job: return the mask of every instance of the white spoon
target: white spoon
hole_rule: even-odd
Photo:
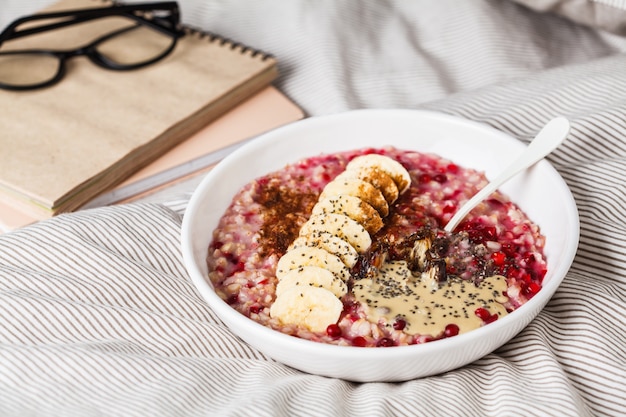
[[[471,210],[483,200],[488,197],[504,183],[517,174],[533,165],[553,151],[563,142],[569,131],[570,127],[569,121],[563,117],[556,117],[546,124],[534,139],[530,143],[521,155],[515,160],[495,178],[463,205],[459,209],[446,225],[444,229],[448,232],[452,232]]]

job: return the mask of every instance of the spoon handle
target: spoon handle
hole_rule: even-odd
[[[549,154],[561,144],[569,132],[570,126],[569,121],[563,117],[556,117],[546,124],[534,139],[529,144],[521,155],[499,174],[494,180],[490,182],[462,206],[459,209],[446,225],[444,229],[448,232],[452,232],[456,227],[474,207],[498,189],[501,185],[520,172],[528,168]]]

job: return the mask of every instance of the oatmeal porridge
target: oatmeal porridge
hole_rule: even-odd
[[[341,345],[386,347],[422,343],[463,333],[492,322],[516,309],[539,292],[547,268],[543,252],[544,238],[535,224],[503,194],[497,192],[474,209],[452,234],[442,229],[459,207],[488,182],[482,173],[462,167],[435,155],[384,147],[314,156],[294,163],[250,182],[237,193],[213,234],[208,253],[209,277],[219,295],[237,311],[264,325],[287,334],[315,341]]]

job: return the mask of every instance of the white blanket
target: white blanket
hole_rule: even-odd
[[[557,1],[455,0],[428,1],[266,0],[261,2],[180,0],[184,22],[276,55],[282,73],[276,85],[313,116],[360,108],[419,108],[439,111],[482,122],[527,141],[554,115],[568,116],[573,126],[568,141],[549,158],[575,194],[581,220],[581,242],[572,268],[549,304],[527,328],[498,350],[465,367],[444,374],[401,383],[360,384],[305,374],[275,362],[240,341],[217,319],[193,287],[182,263],[179,234],[185,201],[122,205],[68,214],[0,236],[0,416],[333,416],[488,416],[616,416],[626,414],[626,183],[626,39],[617,33],[626,29],[626,6],[625,1],[577,1],[581,9],[560,9]],[[0,12],[2,23],[23,4],[10,0]],[[613,17],[607,26],[596,9],[597,20],[575,19],[590,13],[594,7]],[[558,14],[536,12],[519,3],[555,10]]]

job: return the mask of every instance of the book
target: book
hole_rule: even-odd
[[[64,212],[76,210],[103,192],[119,184],[226,112],[271,84],[278,74],[276,61],[273,57],[218,37],[187,29],[187,35],[179,39],[176,49],[162,61],[140,69],[129,71],[111,71],[95,65],[84,57],[72,58],[65,79],[49,88],[20,92],[0,90],[0,106],[3,110],[3,125],[0,131],[0,202],[40,219]],[[79,24],[10,41],[10,49],[42,47],[53,49],[69,49],[79,47],[121,25],[116,19],[104,19],[104,22]],[[61,0],[46,11],[102,6],[103,1]]]
[[[82,208],[90,208],[122,202],[160,187],[166,186],[177,180],[211,167],[238,148],[257,136],[280,126],[303,118],[304,114],[301,108],[271,85],[216,120],[114,188],[101,194],[88,203]]]
[[[104,192],[78,209],[92,208],[107,205],[132,201],[162,190],[188,178],[204,174],[216,163],[228,154],[257,136],[270,130],[304,118],[304,113],[300,107],[274,86],[269,86],[229,111],[142,169],[120,184]],[[11,231],[39,220],[23,210],[0,202],[0,233]]]

